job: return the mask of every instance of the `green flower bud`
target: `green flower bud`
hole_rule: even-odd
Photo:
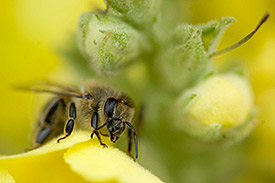
[[[141,52],[149,48],[148,43],[144,36],[139,32],[129,25],[118,18],[111,16],[107,16],[89,12],[81,16],[79,23],[77,36],[78,40],[78,44],[80,49],[82,53],[88,60],[92,65],[95,71],[103,73],[112,73],[121,67],[135,60],[140,56]]]
[[[177,106],[179,119],[176,120],[177,126],[180,127],[188,133],[192,135],[197,136],[204,140],[223,140],[227,137],[231,137],[227,140],[233,141],[238,140],[248,135],[255,126],[255,122],[252,122],[253,106],[253,95],[252,90],[247,80],[243,77],[233,74],[227,74],[223,75],[219,75],[210,77],[202,81],[196,86],[184,92],[177,102]]]
[[[107,5],[107,2],[109,2],[110,10],[118,16],[121,17],[130,23],[138,27],[146,27],[144,26],[150,25],[156,22],[159,13],[160,7],[160,1],[158,0],[108,0],[109,1],[105,0]]]
[[[165,49],[159,59],[158,62],[160,61],[160,70],[162,74],[164,81],[172,88],[180,91],[195,84],[207,75],[214,72],[215,70],[209,57],[209,53],[213,52],[213,51],[226,28],[235,20],[232,18],[224,18],[219,21],[212,21],[206,24],[194,26],[192,25],[183,25],[178,27],[173,35],[171,40],[164,49]]]

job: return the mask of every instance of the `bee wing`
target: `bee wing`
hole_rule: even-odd
[[[46,81],[48,82],[41,82],[38,84],[35,85],[40,85],[40,87],[43,87],[56,89],[65,91],[70,92],[75,92],[75,94],[78,90],[77,87],[73,86],[67,86],[61,85],[57,83]]]
[[[85,96],[85,94],[76,89],[76,87],[65,86],[50,82],[42,82],[38,83],[26,86],[16,86],[15,89],[40,93],[48,93],[56,95],[64,96],[68,96],[80,98],[84,98]]]

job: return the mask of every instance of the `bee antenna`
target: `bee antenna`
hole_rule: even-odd
[[[132,123],[127,122],[126,123],[131,129],[133,131],[135,143],[136,156],[136,160],[138,157],[138,151],[137,138],[136,134],[135,129],[131,124]]]
[[[209,57],[213,57],[219,55],[221,55],[230,51],[232,51],[232,50],[237,48],[245,43],[253,37],[253,36],[259,29],[262,25],[262,24],[266,22],[270,15],[271,14],[267,12],[261,20],[255,29],[250,33],[242,39],[236,43],[228,47],[218,51],[214,52],[213,53],[209,55]]]

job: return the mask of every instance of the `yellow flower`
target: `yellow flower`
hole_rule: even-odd
[[[40,148],[19,155],[5,156],[0,157],[0,182],[24,182],[58,183],[63,182],[69,183],[94,182],[116,182],[127,183],[132,182],[161,183],[162,181],[141,166],[127,155],[119,150],[111,146],[107,148],[102,148],[96,138],[88,141],[89,133],[85,131],[75,131],[74,134],[67,139],[59,143],[54,139]]]

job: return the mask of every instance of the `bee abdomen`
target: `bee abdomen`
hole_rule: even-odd
[[[36,138],[36,143],[39,144],[43,144],[49,135],[51,134],[52,130],[51,128],[42,128],[39,132],[39,133]]]
[[[59,98],[53,102],[51,102],[46,106],[46,110],[44,110],[44,117],[41,118],[41,121],[39,121],[35,136],[33,138],[33,144],[35,148],[40,146],[45,143],[45,142],[62,133],[62,129],[64,125],[64,123],[62,120],[62,116],[66,116],[64,114],[65,104],[64,100],[61,98]]]

